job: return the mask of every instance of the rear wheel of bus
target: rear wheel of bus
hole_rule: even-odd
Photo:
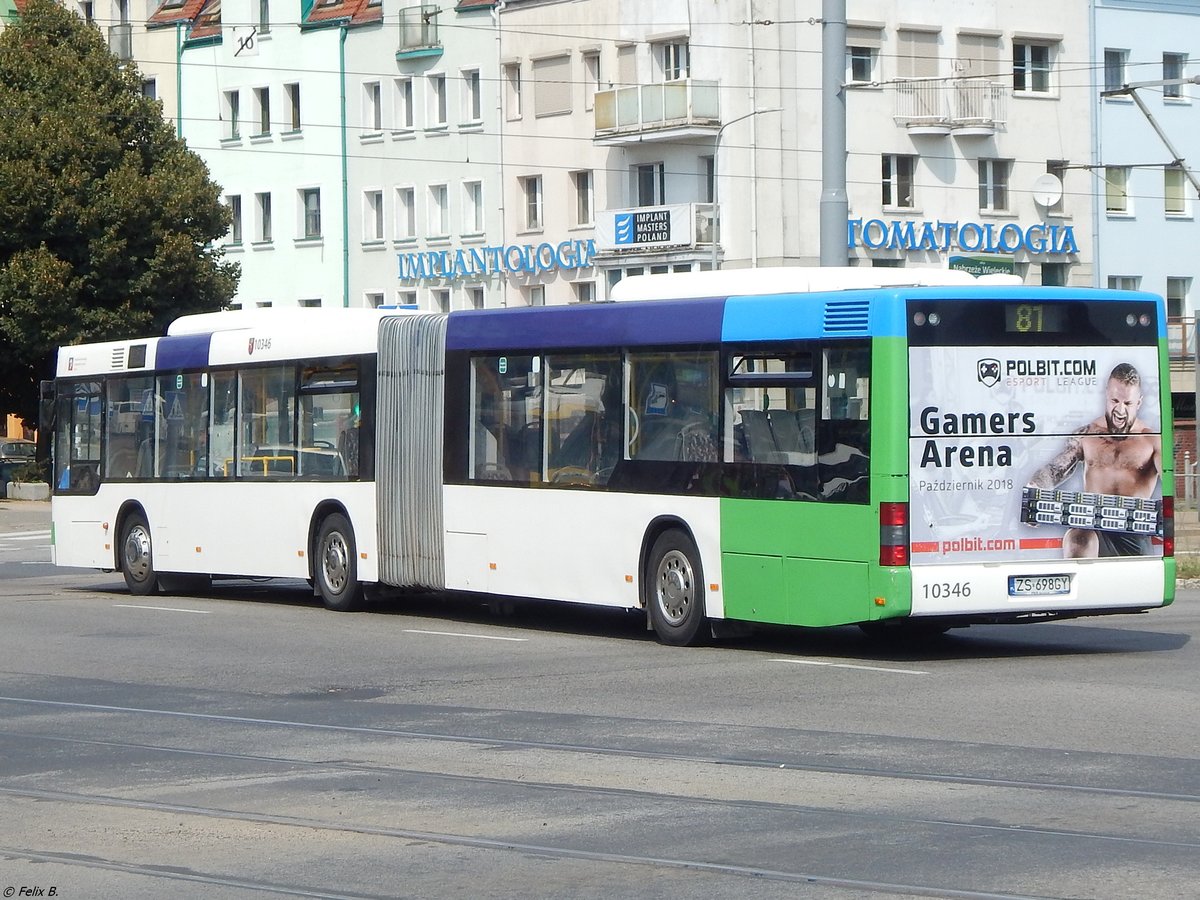
[[[120,542],[120,567],[129,591],[134,595],[143,596],[155,593],[158,588],[158,576],[154,568],[151,534],[146,517],[140,512],[130,513],[123,523]]]
[[[651,625],[660,641],[672,646],[689,646],[703,643],[709,636],[708,623],[704,608],[703,577],[699,554],[692,539],[681,529],[671,529],[662,533],[656,540],[649,555],[646,572],[647,600]]]
[[[352,527],[346,517],[339,513],[333,513],[323,519],[317,535],[313,574],[317,589],[326,608],[337,611],[355,611],[363,608],[364,590],[357,577],[357,550]]]

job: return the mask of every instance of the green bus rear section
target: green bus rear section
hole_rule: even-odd
[[[908,615],[911,609],[911,577],[908,569],[879,566],[879,502],[908,502],[908,371],[906,342],[901,338],[878,338],[873,342],[870,398],[871,446],[871,503],[854,504],[726,498],[720,502],[724,613],[730,619],[816,627],[854,623]]]
[[[898,337],[874,340],[871,387],[871,501],[868,505],[725,498],[719,504],[725,617],[745,621],[816,627],[848,624],[909,615],[911,611],[911,569],[879,566],[880,502],[908,502],[908,371],[906,342]],[[1174,494],[1173,436],[1169,379],[1160,379],[1164,496]],[[1175,595],[1176,563],[1173,557],[1164,558],[1164,605],[1170,605]],[[1159,346],[1160,372],[1168,372],[1168,348],[1164,339]]]

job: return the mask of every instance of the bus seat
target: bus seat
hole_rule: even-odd
[[[772,432],[779,450],[784,453],[789,464],[798,465],[816,465],[815,429],[815,410],[805,410],[793,411],[780,408],[769,410],[767,414]]]
[[[749,450],[751,461],[758,463],[782,463],[784,459],[777,446],[766,412],[752,409],[742,409],[740,413]]]

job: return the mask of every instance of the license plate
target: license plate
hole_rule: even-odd
[[[1044,596],[1068,594],[1071,588],[1071,575],[1010,576],[1008,580],[1008,592],[1010,596]]]

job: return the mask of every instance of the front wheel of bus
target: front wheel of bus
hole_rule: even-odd
[[[122,533],[121,544],[121,569],[129,591],[134,595],[143,596],[155,593],[158,588],[158,576],[154,569],[151,535],[146,517],[139,513],[133,513],[126,519]]]
[[[357,578],[357,553],[353,530],[345,516],[337,513],[328,516],[323,520],[318,534],[314,576],[318,590],[326,607],[331,610],[346,612],[359,610],[363,606],[364,594],[363,587]]]
[[[681,530],[673,529],[665,532],[655,541],[648,560],[647,573],[648,601],[651,624],[659,640],[666,644],[676,646],[689,646],[703,643],[709,635],[704,607],[703,576],[697,549],[691,539]]]

